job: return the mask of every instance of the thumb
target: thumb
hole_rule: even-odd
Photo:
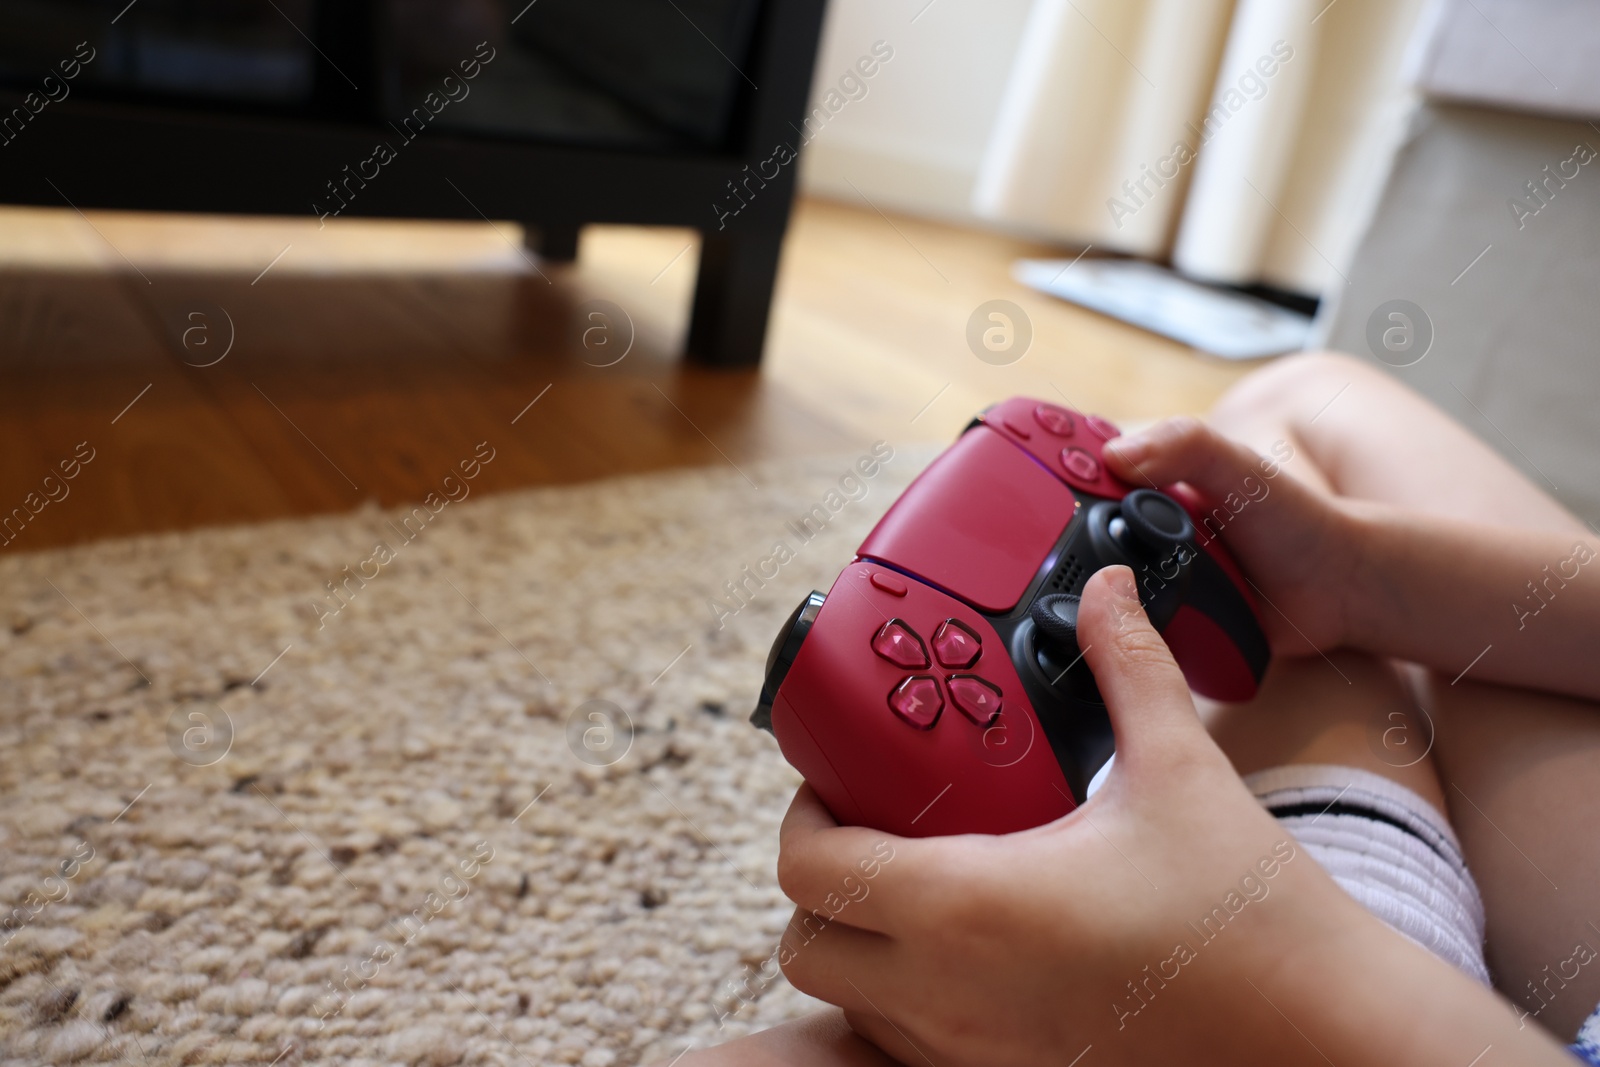
[[[1083,653],[1107,707],[1115,737],[1119,765],[1135,766],[1192,747],[1197,738],[1206,736],[1184,678],[1162,636],[1153,627],[1138,598],[1133,572],[1125,566],[1110,566],[1097,571],[1084,586],[1078,614],[1078,634]]]
[[[1247,477],[1276,477],[1281,459],[1266,459],[1248,447],[1224,437],[1202,421],[1189,415],[1166,419],[1141,432],[1112,439],[1104,446],[1104,455],[1115,474],[1135,484],[1165,485],[1178,481],[1186,481],[1208,499],[1219,500],[1236,491]]]

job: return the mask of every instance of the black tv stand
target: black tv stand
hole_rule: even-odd
[[[309,0],[303,91],[286,78],[280,99],[240,99],[232,88],[179,84],[192,70],[230,70],[193,61],[170,68],[128,66],[125,54],[158,29],[183,46],[193,5],[147,0],[110,26],[116,7],[92,0],[0,0],[8,37],[0,52],[0,202],[89,208],[310,216],[314,201],[329,209],[328,185],[372,154],[375,140],[404,147],[339,210],[347,216],[522,220],[529,248],[550,261],[575,259],[582,225],[612,223],[693,227],[704,236],[686,350],[690,359],[717,367],[753,366],[760,361],[780,251],[794,194],[796,163],[782,165],[735,215],[726,212],[730,189],[784,144],[798,149],[825,0],[544,0],[535,6],[436,5],[449,16],[500,11],[495,56],[468,96],[410,139],[396,132],[418,95],[442,77],[426,64],[470,47],[409,28],[379,25],[396,10],[380,1]],[[10,128],[2,122],[54,66],[47,56],[70,57],[85,33],[98,51],[73,82],[71,96]],[[300,39],[272,21],[285,11],[264,5],[260,34],[274,34],[276,55],[296,56]],[[191,32],[201,51],[221,38],[203,26]],[[411,32],[411,52],[395,57],[395,33]],[[536,104],[557,95],[546,119]]]

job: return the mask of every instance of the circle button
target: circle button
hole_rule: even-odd
[[[1098,481],[1101,473],[1100,462],[1090,453],[1082,448],[1070,447],[1062,450],[1061,461],[1068,473],[1077,479],[1088,482]]]

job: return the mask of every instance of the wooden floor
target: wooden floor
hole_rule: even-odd
[[[498,453],[474,487],[477,491],[571,482],[672,467],[857,450],[878,437],[897,443],[950,440],[981,405],[1017,392],[1037,394],[1124,419],[1203,410],[1242,370],[1022,288],[1008,278],[1014,257],[1060,253],[1003,237],[829,202],[799,204],[781,271],[765,368],[760,372],[705,371],[679,360],[698,247],[691,231],[590,227],[575,266],[540,264],[523,254],[515,226],[443,223],[242,219],[0,208],[0,516],[27,505],[40,510],[1,551],[20,552],[96,538],[350,509],[365,501],[417,503],[484,440]],[[1024,359],[1005,367],[980,362],[966,346],[967,319],[979,304],[996,297],[1014,301],[1030,315],[1035,337]],[[637,335],[624,359],[606,368],[580,341],[590,300],[620,305]],[[41,509],[57,464],[92,448],[94,458]],[[613,352],[628,328],[613,322]]]

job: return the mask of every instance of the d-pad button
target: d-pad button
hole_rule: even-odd
[[[1000,713],[1002,706],[1002,693],[998,687],[975,675],[957,675],[948,678],[948,684],[954,704],[969,720],[982,727],[988,727]]]
[[[940,625],[932,639],[934,655],[941,666],[950,669],[967,669],[975,663],[981,653],[981,639],[972,629],[955,619],[948,619]]]
[[[920,730],[929,730],[935,725],[943,709],[943,699],[937,680],[930,676],[912,676],[901,682],[888,696],[889,707],[901,720]]]
[[[926,649],[921,639],[909,625],[899,619],[892,619],[879,630],[871,641],[872,649],[877,655],[898,667],[909,669],[923,669],[930,665]]]

